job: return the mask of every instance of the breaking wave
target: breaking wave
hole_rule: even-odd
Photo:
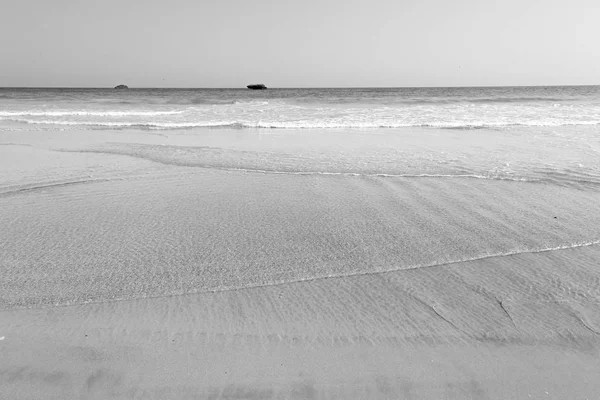
[[[600,87],[563,87],[539,88],[435,88],[341,89],[279,89],[260,92],[218,89],[160,89],[136,90],[120,93],[98,90],[0,90],[0,95],[9,96],[9,100],[0,99],[0,121],[40,125],[49,130],[51,126],[116,129],[129,128],[164,130],[205,127],[213,128],[320,129],[351,129],[425,127],[456,129],[497,128],[516,126],[551,127],[574,125],[600,125]]]
[[[0,111],[0,117],[18,117],[22,116],[51,117],[78,116],[116,117],[141,116],[151,117],[165,115],[177,115],[186,112],[182,110],[172,111],[95,111],[79,111],[75,110],[53,111],[27,111]]]
[[[247,122],[225,121],[171,122],[146,122],[124,121],[79,121],[40,119],[40,120],[12,118],[4,120],[21,123],[43,125],[76,126],[95,128],[120,129],[131,128],[163,130],[176,129],[209,128],[256,129],[365,129],[418,127],[429,128],[456,129],[470,129],[493,128],[524,126],[537,127],[550,127],[584,125],[600,125],[600,120],[588,121],[565,120],[561,121],[524,121],[511,123],[488,121],[466,122],[456,122],[446,121],[423,123],[414,123],[379,121],[373,121],[359,122],[355,121],[341,122],[313,121],[267,121]]]

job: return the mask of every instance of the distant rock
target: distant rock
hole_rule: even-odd
[[[263,84],[250,84],[252,85],[247,85],[248,90],[249,89],[256,90],[263,90],[268,88]]]
[[[113,89],[129,89],[128,86],[122,84],[117,86]]]

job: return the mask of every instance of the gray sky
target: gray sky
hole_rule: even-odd
[[[0,86],[63,86],[104,87],[124,83],[134,87],[242,87],[250,83],[264,83],[271,87],[417,86],[526,85],[600,84],[600,1],[595,0],[307,0],[19,0],[0,0]]]

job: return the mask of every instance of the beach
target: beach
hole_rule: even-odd
[[[0,398],[23,399],[594,399],[600,391],[600,191],[599,144],[596,125],[489,127],[461,129],[438,127],[267,129],[191,127],[183,130],[68,126],[61,118],[60,129],[44,129],[44,124],[3,121],[0,141]]]

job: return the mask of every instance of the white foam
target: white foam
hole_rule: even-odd
[[[296,121],[292,122],[280,121],[262,121],[254,122],[232,121],[199,121],[181,122],[139,121],[93,121],[37,119],[15,118],[0,118],[2,120],[31,124],[82,126],[92,126],[117,128],[122,127],[143,127],[153,129],[179,129],[208,127],[213,128],[220,127],[260,129],[370,129],[420,127],[427,128],[471,129],[484,128],[496,128],[522,126],[537,127],[581,126],[600,125],[600,119],[596,121],[578,121],[574,120],[552,121],[529,121],[514,123],[491,122],[481,121],[464,123],[460,122],[454,123],[450,122],[420,123],[410,123],[358,122],[350,121],[346,123],[331,123],[324,121]]]
[[[182,110],[172,111],[137,111],[133,110],[127,111],[99,111],[77,110],[44,111],[24,110],[26,111],[0,111],[0,117],[38,116],[43,117],[53,117],[76,116],[87,116],[110,117],[146,116],[148,117],[166,115],[178,115],[186,112]]]

